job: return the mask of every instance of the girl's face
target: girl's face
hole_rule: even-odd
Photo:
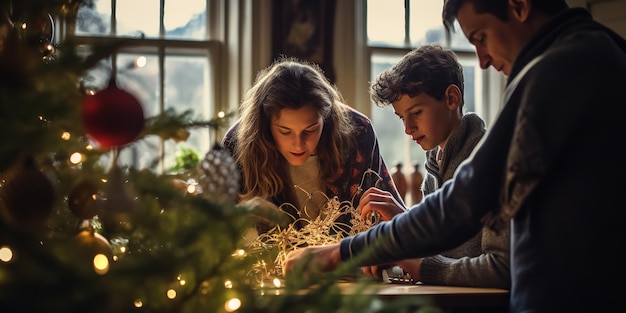
[[[440,101],[424,93],[422,93],[414,97],[406,95],[402,95],[400,99],[392,104],[396,115],[403,121],[405,132],[409,136],[426,151],[439,146],[443,149],[448,138],[459,125],[461,118],[459,110],[458,96],[451,97],[447,96]],[[448,88],[457,88],[452,85]]]
[[[321,136],[324,124],[323,119],[312,105],[306,105],[298,109],[292,109],[286,108],[281,110],[271,118],[271,132],[279,151],[288,162],[294,166],[302,166],[310,156],[316,154],[316,150]]]

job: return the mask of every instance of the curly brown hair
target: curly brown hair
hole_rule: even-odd
[[[424,93],[438,100],[444,99],[446,88],[452,84],[457,85],[463,97],[464,89],[464,82],[462,66],[460,65],[454,52],[437,44],[424,45],[409,52],[395,65],[383,71],[372,85],[370,89],[371,99],[380,107],[391,105],[403,95],[415,96]],[[461,111],[464,102],[462,100],[460,105]]]

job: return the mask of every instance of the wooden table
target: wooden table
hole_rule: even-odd
[[[436,306],[448,312],[507,312],[509,301],[509,290],[490,288],[478,288],[428,285],[420,284],[401,284],[379,283],[368,286],[366,290],[361,293],[374,294],[378,297],[384,300],[392,300],[401,297],[420,297],[431,301]],[[339,282],[340,290],[347,295],[354,292],[356,284],[352,282]]]
[[[509,295],[509,290],[490,288],[481,288],[446,286],[425,285],[420,283],[402,283],[374,282],[366,283],[349,280],[343,280],[336,283],[342,295],[372,295],[384,301],[390,301],[390,305],[401,308],[400,312],[416,312],[417,308],[428,306],[440,309],[445,313],[508,313]],[[275,289],[269,288],[262,294],[269,295],[283,295],[285,290],[279,287]],[[306,290],[296,292],[306,294]],[[267,282],[266,286],[270,286],[271,282]]]

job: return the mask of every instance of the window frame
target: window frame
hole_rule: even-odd
[[[112,75],[117,75],[117,56],[130,53],[135,54],[146,53],[158,59],[159,85],[156,91],[159,110],[164,111],[166,98],[164,93],[165,85],[165,56],[194,56],[208,59],[208,75],[205,88],[209,90],[207,102],[199,111],[209,112],[207,118],[214,118],[218,112],[236,112],[242,92],[248,86],[244,83],[252,78],[253,72],[246,64],[251,64],[252,49],[246,49],[252,41],[252,23],[240,23],[242,17],[248,16],[254,4],[249,0],[206,0],[206,38],[202,40],[164,39],[164,28],[163,21],[165,0],[160,0],[160,26],[158,38],[151,37],[147,38],[115,37],[115,14],[116,0],[111,0],[111,28],[109,34],[103,35],[71,34],[73,38],[81,47],[89,47],[113,38],[124,38],[125,44],[110,56]],[[159,152],[160,160],[157,171],[161,172],[165,171],[165,161],[163,155],[165,143],[160,139]],[[227,129],[219,129],[209,136],[210,140],[219,140]],[[202,153],[211,148],[213,142],[208,142],[206,146],[202,146]],[[63,34],[67,29],[67,25],[60,24],[59,33]],[[133,166],[137,163],[133,160]]]

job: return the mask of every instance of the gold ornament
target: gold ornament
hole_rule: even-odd
[[[72,238],[72,245],[75,249],[74,251],[79,254],[81,267],[85,270],[94,270],[98,272],[103,269],[97,267],[97,261],[96,257],[106,257],[108,264],[113,260],[113,250],[108,240],[102,235],[96,232],[90,225],[89,227],[84,228],[76,235]]]

